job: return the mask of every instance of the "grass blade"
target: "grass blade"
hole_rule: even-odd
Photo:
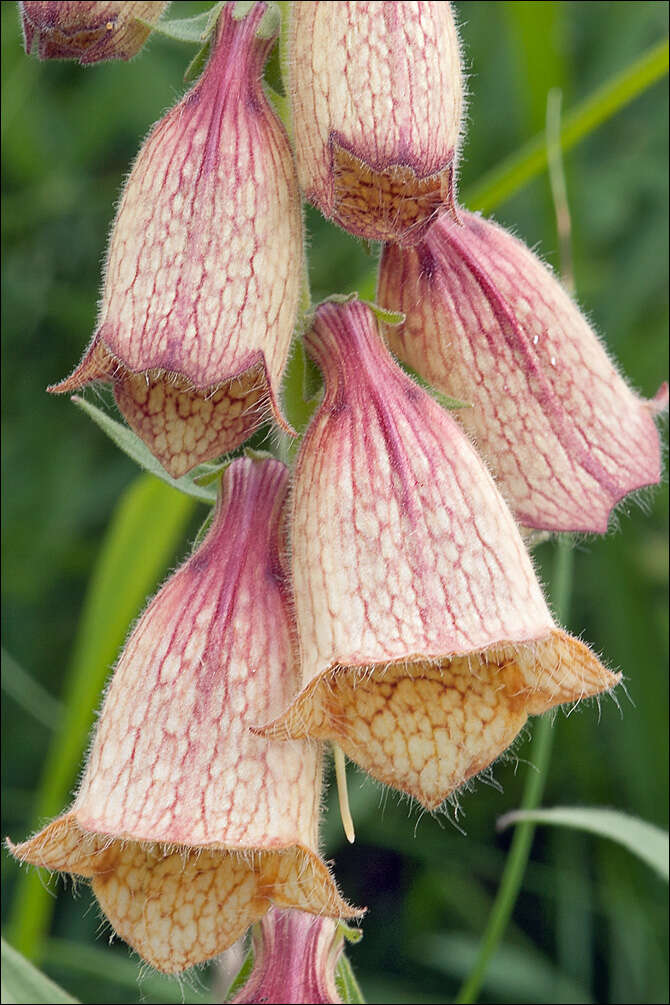
[[[628,68],[613,77],[565,115],[560,136],[562,149],[565,153],[668,73],[668,39],[646,51],[646,52]],[[463,201],[469,208],[487,212],[497,207],[547,168],[548,156],[545,134],[540,133],[470,187],[463,194]]]
[[[37,828],[64,809],[78,772],[104,682],[134,619],[172,560],[194,506],[191,497],[172,490],[156,479],[144,473],[132,483],[120,500],[106,535],[88,591],[65,686],[64,709],[52,742],[36,798],[34,824]],[[11,942],[29,958],[38,957],[55,903],[37,870],[24,871],[17,884],[10,922]]]
[[[1,677],[2,690],[9,696],[26,712],[47,728],[51,730],[55,729],[63,710],[61,702],[56,699],[31,676],[3,647],[1,653],[2,666]]]
[[[499,831],[517,823],[526,822],[575,828],[616,841],[654,869],[667,881],[669,877],[669,833],[645,821],[616,810],[593,807],[556,807],[549,809],[523,810],[513,811],[501,817],[498,823]]]
[[[1,992],[1,1002],[16,1005],[23,1003],[31,1003],[47,1005],[56,1005],[56,1003],[73,1003],[77,1001],[37,969],[23,956],[2,939],[1,946],[2,971]]]

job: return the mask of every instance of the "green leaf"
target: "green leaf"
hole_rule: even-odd
[[[197,52],[186,68],[183,78],[183,83],[189,83],[194,80],[200,75],[206,64],[210,50],[210,41],[208,40]]]
[[[216,489],[206,485],[199,484],[197,480],[211,471],[211,465],[202,465],[177,480],[169,475],[140,438],[128,427],[113,419],[98,407],[76,395],[70,399],[91,418],[121,450],[141,467],[178,491],[206,503],[213,504],[216,500]]]
[[[668,39],[651,48],[630,66],[612,78],[564,116],[561,132],[561,146],[564,152],[570,149],[668,73]],[[540,133],[464,192],[463,201],[469,207],[487,212],[498,206],[547,168],[548,160],[545,133]]]
[[[667,831],[640,819],[616,810],[587,807],[556,807],[551,809],[521,810],[505,814],[498,822],[498,830],[523,822],[528,822],[575,828],[602,836],[617,842],[636,855],[654,869],[667,881],[669,877],[669,836]]]
[[[215,27],[220,12],[224,5],[222,1],[206,11],[187,19],[165,19],[154,24],[140,18],[136,19],[153,31],[170,39],[185,43],[202,45],[207,39]]]
[[[2,647],[2,669],[1,678],[3,691],[13,699],[25,711],[50,730],[55,729],[63,711],[63,706],[25,670],[17,662],[6,650]]]
[[[104,539],[99,557],[88,589],[65,685],[64,709],[50,747],[36,799],[33,821],[36,828],[64,809],[77,776],[103,686],[132,623],[172,561],[194,507],[191,497],[174,491],[148,475],[140,475],[130,486],[119,501]],[[39,952],[55,902],[38,870],[24,870],[19,878],[12,905],[11,940],[26,955],[33,957]]]
[[[57,1003],[73,1003],[78,1001],[53,982],[36,968],[16,950],[2,939],[1,944],[1,998],[3,1005],[54,1005]]]
[[[350,963],[345,953],[342,953],[337,964],[335,974],[335,980],[337,989],[344,1003],[366,1003],[361,989],[357,981]]]

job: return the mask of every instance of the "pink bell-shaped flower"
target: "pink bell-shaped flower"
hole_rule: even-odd
[[[511,744],[530,715],[613,688],[620,678],[605,669],[586,646],[555,626],[513,519],[486,468],[451,415],[401,371],[383,345],[372,309],[359,302],[326,302],[319,307],[305,345],[325,374],[325,397],[306,434],[296,465],[292,497],[292,544],[295,603],[304,687],[285,713],[262,730],[264,735],[331,739],[376,779],[413,795],[428,808],[436,807],[455,789],[490,764]]]
[[[274,39],[256,37],[267,4],[257,3],[244,19],[236,20],[232,3],[223,8],[208,65],[198,83],[154,128],[140,152],[126,185],[110,242],[99,321],[92,343],[77,371],[51,390],[69,393],[94,380],[112,381],[119,409],[171,475],[178,477],[199,463],[236,448],[261,424],[268,404],[277,423],[290,430],[278,407],[279,389],[296,318],[303,263],[301,206],[290,147],[284,130],[263,91],[260,72]]]
[[[279,461],[234,460],[224,473],[221,497],[212,526],[203,543],[153,599],[130,636],[107,693],[83,780],[72,808],[29,841],[11,849],[16,857],[32,864],[91,878],[94,892],[113,927],[143,958],[162,971],[177,972],[229,948],[273,904],[338,918],[356,914],[342,899],[316,847],[321,785],[320,747],[303,741],[275,742],[251,734],[249,727],[281,711],[298,689],[299,675],[294,648],[290,588],[283,568],[282,515],[289,473]]]
[[[28,0],[19,3],[19,7],[26,51],[29,55],[34,50],[40,59],[74,59],[85,65],[107,60],[128,60],[140,51],[151,31],[143,21],[154,25],[170,4],[153,0],[142,2],[85,2],[74,2],[54,0]]]
[[[298,178],[307,198],[342,227],[361,237],[410,244],[418,242],[438,213],[453,205],[456,166],[463,102],[459,41],[449,2],[342,2],[334,3],[302,2],[291,4],[288,71]]]
[[[549,531],[606,532],[611,509],[628,493],[659,481],[661,474],[660,444],[652,417],[667,405],[667,384],[650,403],[639,398],[623,380],[583,315],[553,274],[525,245],[497,225],[474,214],[461,211],[461,226],[442,217],[415,249],[385,246],[380,266],[378,300],[385,307],[406,314],[405,324],[386,328],[391,350],[441,392],[469,403],[472,407],[460,409],[457,416],[473,439],[520,523],[529,528]]]
[[[341,1005],[342,1001],[336,986],[335,969],[343,948],[344,938],[342,926],[331,918],[314,916],[299,911],[270,908],[254,929],[253,938],[254,963],[251,973],[243,988],[231,1001],[236,1005],[253,1005],[257,1003],[283,1003],[287,1005]]]

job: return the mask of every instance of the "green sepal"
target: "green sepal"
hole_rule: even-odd
[[[195,553],[202,543],[210,529],[214,518],[214,508],[211,508],[208,512],[204,520],[200,526],[191,545],[191,556]]]
[[[268,83],[264,80],[264,88],[266,96],[271,103],[277,115],[285,125],[289,114],[289,101],[288,97],[279,93]]]
[[[266,10],[256,30],[256,37],[263,39],[268,39],[276,37],[279,33],[281,25],[281,17],[279,9],[275,3],[269,2]],[[241,20],[245,18],[256,4],[256,0],[238,0],[233,4],[232,17],[236,20]]]
[[[335,981],[338,992],[344,1003],[357,1003],[365,1003],[365,999],[346,954],[342,953],[336,966],[335,975]]]
[[[254,957],[253,947],[250,947],[247,953],[243,963],[238,973],[232,982],[225,998],[225,1002],[230,1002],[232,999],[241,989],[247,981],[251,973],[253,967]]]
[[[393,311],[382,307],[374,302],[366,300],[360,300],[370,309],[380,322],[394,326],[402,325],[406,319],[406,315],[402,312]]]
[[[276,460],[277,458],[271,451],[261,450],[251,447],[246,447],[243,452],[243,455],[248,458],[255,461]]]
[[[216,484],[220,481],[221,476],[231,462],[232,458],[217,464],[207,463],[203,463],[194,470],[198,473],[193,475],[193,480],[198,486],[205,487]]]
[[[208,10],[190,18],[180,19],[167,19],[161,20],[154,24],[141,18],[137,18],[143,25],[155,32],[173,40],[189,44],[201,44],[208,40],[215,27],[225,2],[217,2]]]
[[[209,39],[198,51],[188,65],[184,74],[183,83],[189,83],[200,75],[206,64],[209,54],[211,46]]]
[[[353,945],[358,944],[363,938],[363,933],[362,929],[353,927],[348,925],[344,922],[340,921],[338,924],[338,932],[343,935],[344,939],[349,943]]]
[[[360,298],[358,292],[355,291],[347,294],[333,294],[324,299],[321,303],[326,303],[330,302],[340,304],[345,304],[356,300],[368,307],[379,321],[391,325],[401,325],[406,319],[405,313],[392,311],[382,307],[373,301]],[[313,310],[311,317],[313,317],[314,312]]]
[[[472,403],[448,396],[431,385],[410,366],[404,362],[400,364],[405,371],[412,379],[416,383],[440,404],[444,408],[449,411],[473,407]]]

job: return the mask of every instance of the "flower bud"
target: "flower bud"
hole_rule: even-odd
[[[91,878],[93,889],[112,926],[143,958],[162,971],[176,972],[207,959],[229,947],[273,904],[336,917],[356,914],[345,904],[316,848],[321,781],[320,748],[304,742],[275,743],[253,735],[248,728],[283,709],[297,689],[299,675],[294,648],[288,583],[282,564],[281,520],[289,473],[279,461],[242,459],[233,462],[224,473],[221,499],[211,529],[200,547],[153,599],[128,640],[106,696],[83,781],[71,810],[29,841],[11,849],[20,860]]]
[[[40,59],[74,59],[84,65],[112,59],[127,60],[138,54],[152,30],[141,21],[155,24],[169,4],[165,2],[64,2],[45,0],[45,2],[20,2],[19,7],[26,51],[28,55],[35,50]]]
[[[518,521],[528,528],[551,531],[606,532],[611,510],[625,494],[659,481],[661,473],[660,443],[652,416],[667,405],[667,384],[651,403],[638,398],[621,377],[583,315],[552,273],[527,247],[496,224],[464,211],[460,227],[442,218],[415,250],[386,246],[380,264],[378,299],[386,308],[405,313],[406,323],[386,330],[394,353],[438,389],[473,406],[458,411],[458,418],[475,441]]]
[[[283,911],[271,908],[254,929],[253,938],[254,964],[250,975],[242,990],[231,1000],[236,1005],[279,1002],[312,1005],[341,1005],[342,1001],[335,984],[335,969],[343,948],[344,937],[341,925],[329,918],[316,916],[293,910]]]
[[[69,393],[94,380],[113,381],[118,405],[128,421],[172,476],[178,477],[197,464],[236,448],[261,424],[268,403],[277,422],[290,431],[278,407],[279,387],[296,318],[302,271],[302,223],[300,199],[288,140],[262,89],[260,74],[273,39],[255,37],[266,6],[259,2],[242,20],[235,20],[231,3],[223,9],[209,63],[200,81],[153,130],[139,154],[126,185],[111,238],[98,328],[85,358],[72,376],[51,390]]]
[[[291,4],[289,63],[289,85],[299,183],[309,199],[329,218],[360,237],[412,245],[420,240],[438,213],[453,205],[457,154],[463,101],[459,41],[449,2],[390,3],[347,2],[335,3],[302,2]]]
[[[432,809],[469,778],[484,769],[512,743],[529,715],[612,688],[620,679],[605,669],[585,645],[555,627],[514,521],[488,472],[453,418],[398,368],[382,343],[371,308],[357,302],[321,304],[305,346],[325,373],[326,395],[306,434],[296,466],[292,496],[293,570],[296,615],[303,668],[303,689],[285,714],[263,731],[264,735],[330,739],[377,779],[412,795]]]

